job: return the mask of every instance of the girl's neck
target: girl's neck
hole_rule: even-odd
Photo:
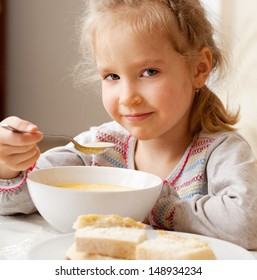
[[[171,172],[177,165],[183,156],[187,148],[192,141],[192,137],[188,135],[188,136],[178,138],[174,137],[171,139],[158,139],[143,141],[139,140],[136,147],[135,154],[135,165],[136,169],[143,171],[152,173],[157,175],[163,179],[166,179]]]

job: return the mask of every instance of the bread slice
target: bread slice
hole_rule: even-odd
[[[201,260],[212,260],[216,259],[216,258],[212,250],[209,246],[208,243],[201,239],[197,238],[188,238],[180,236],[173,234],[164,233],[163,231],[159,231],[160,234],[155,238],[146,240],[137,246],[135,257],[138,260]]]
[[[124,217],[117,215],[112,214],[110,215],[105,215],[91,214],[89,215],[80,215],[76,220],[73,225],[73,228],[77,230],[88,226],[97,227],[128,227],[139,228],[144,229],[146,225],[129,217]]]
[[[121,260],[118,258],[113,258],[109,256],[105,256],[103,255],[86,252],[78,252],[76,249],[76,245],[74,242],[68,249],[65,256],[67,260]]]
[[[152,238],[147,239],[146,229],[146,225],[131,218],[127,217],[123,217],[116,215],[95,215],[82,215],[78,217],[73,226],[76,230],[75,235],[75,242],[66,253],[66,259],[77,260],[81,259],[88,260],[101,260],[124,259],[151,260],[206,260],[204,259],[212,260],[216,258],[212,250],[209,246],[207,242],[199,238],[191,238],[185,237],[165,231],[157,230],[157,236]]]
[[[146,233],[145,229],[130,227],[85,227],[76,231],[75,235],[76,251],[84,253],[85,252],[107,256],[114,258],[129,259],[134,259],[137,245],[147,239]]]

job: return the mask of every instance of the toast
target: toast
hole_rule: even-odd
[[[156,238],[147,240],[138,245],[136,251],[136,256],[135,254],[137,260],[151,260],[155,259],[162,260],[212,260],[216,259],[216,258],[212,250],[209,246],[207,242],[199,238],[190,238],[184,237],[174,234],[169,234],[163,231],[159,231],[159,233]]]
[[[135,254],[137,245],[142,242],[147,238],[145,230],[143,229],[124,227],[108,227],[104,228],[100,227],[99,228],[91,227],[87,227],[80,229],[75,233],[76,249],[77,252],[86,252],[108,256],[113,258],[130,259],[135,259]]]
[[[122,217],[118,215],[100,215],[94,214],[92,215],[82,215],[78,217],[74,223],[73,228],[76,229],[75,236],[75,243],[69,249],[66,254],[66,259],[134,259],[135,257],[136,246],[147,238],[145,228],[146,225],[129,217]]]
[[[76,245],[74,242],[68,249],[65,256],[67,260],[120,260],[117,258],[113,258],[109,256],[100,255],[100,254],[91,253],[84,251],[86,252],[78,252],[76,249]]]
[[[91,215],[80,215],[76,220],[73,225],[73,228],[77,230],[86,227],[90,226],[95,227],[127,227],[132,228],[130,227],[144,229],[146,225],[129,217],[120,217],[122,216],[111,214],[113,215],[101,215],[93,214]]]
[[[119,259],[136,260],[214,260],[216,258],[211,248],[207,242],[199,238],[191,238],[185,237],[172,233],[160,230],[156,230],[158,236],[151,238],[147,236],[146,225],[131,218],[114,215],[80,215],[74,223],[75,235],[75,243],[70,247],[66,253],[66,258],[72,260],[121,260]]]

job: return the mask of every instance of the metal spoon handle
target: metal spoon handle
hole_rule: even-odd
[[[78,150],[83,150],[86,154],[86,147],[84,147],[81,145],[75,140],[71,137],[66,135],[62,135],[49,133],[44,133],[43,132],[44,136],[49,137],[66,138],[64,139],[68,140],[74,144],[75,148],[78,148]],[[89,152],[89,147],[88,150]]]
[[[1,123],[1,127],[2,127],[13,132],[20,133],[27,133],[27,131],[19,129],[16,128],[10,125],[5,123]],[[51,137],[58,137],[65,138],[74,143],[75,144],[79,144],[71,137],[66,135],[62,135],[49,133],[44,133],[43,132],[44,136]]]
[[[10,125],[5,123],[1,123],[1,127],[11,131],[13,132],[22,133],[26,133],[26,131],[15,128],[14,127]]]
[[[58,137],[65,138],[73,142],[73,144],[75,140],[71,137],[66,135],[62,135],[49,133],[44,133],[43,132],[44,136],[51,137]]]
[[[13,132],[20,133],[27,133],[27,131],[19,129],[16,128],[8,124],[4,123],[2,123],[1,126],[2,127]],[[65,135],[54,134],[50,133],[44,133],[43,132],[44,136],[55,137],[60,137],[69,139],[71,142],[73,139],[73,138],[69,136]]]
[[[60,137],[65,138],[72,142],[73,143],[75,148],[80,151],[84,153],[93,154],[98,154],[103,153],[110,149],[111,149],[116,145],[113,143],[109,143],[105,142],[101,143],[102,142],[92,143],[87,143],[86,147],[80,144],[75,140],[71,137],[66,135],[62,135],[49,133],[44,133],[43,132],[44,136],[55,137]],[[5,123],[1,123],[0,126],[15,133],[27,133],[27,131],[18,129],[10,125]]]

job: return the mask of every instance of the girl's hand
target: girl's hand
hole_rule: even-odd
[[[17,117],[9,117],[2,121],[2,123],[6,123],[16,128],[24,130],[28,132],[23,134],[12,132],[0,127],[0,179],[9,179],[17,177],[21,171],[28,169],[30,167],[36,162],[40,155],[40,151],[37,145],[37,143],[41,141],[44,135],[38,130],[37,126],[27,121],[21,119]]]

